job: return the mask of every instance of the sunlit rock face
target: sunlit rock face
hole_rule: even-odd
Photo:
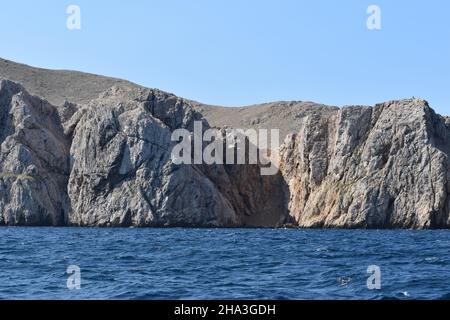
[[[332,107],[306,102],[279,102],[240,108],[226,108],[203,105],[158,90],[145,88],[120,80],[85,74],[37,69],[0,60],[0,225],[60,225],[116,227],[138,226],[241,227],[277,227],[285,225],[304,227],[353,228],[446,228],[450,226],[449,207],[449,192],[450,118],[437,115],[424,100],[414,99],[387,102],[371,107],[366,106]],[[170,155],[176,142],[171,139],[172,131],[183,128],[192,131],[195,121],[201,121],[205,130],[211,127],[219,129],[229,128],[280,129],[281,147],[277,151],[279,171],[273,175],[262,175],[260,165],[250,164],[174,164]],[[16,82],[1,78],[17,78]]]
[[[69,154],[70,142],[64,135],[58,109],[45,101],[29,95],[21,86],[10,81],[0,80],[0,224],[13,225],[60,225],[65,223],[70,210],[68,198],[65,191],[69,174]]]
[[[449,171],[448,157],[450,148],[450,133],[447,120],[435,114],[425,101],[415,99],[383,103],[374,107],[347,107],[337,111],[334,115],[325,117],[306,117],[296,134],[287,137],[283,150],[282,172],[290,191],[289,210],[291,215],[301,227],[381,228],[385,227],[412,228],[431,228],[448,227],[449,211],[448,183]]]

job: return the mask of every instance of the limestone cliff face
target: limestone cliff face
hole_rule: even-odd
[[[19,85],[9,81],[1,80],[0,85],[0,224],[17,225],[58,225],[63,224],[69,213],[68,197],[64,191],[69,173],[68,153],[70,145],[68,140],[64,135],[59,113],[57,108],[38,98],[31,96]]]
[[[174,165],[171,159],[172,146],[171,132],[179,127],[193,131],[193,121],[202,120],[202,116],[191,108],[189,103],[172,95],[156,90],[115,86],[87,104],[79,106],[69,103],[56,107],[43,100],[29,95],[23,87],[10,81],[2,80],[0,95],[1,150],[0,165],[0,224],[15,225],[140,226],[181,226],[204,227],[273,226],[283,222],[286,212],[279,184],[280,176],[261,177],[258,166],[236,166],[232,168],[221,165]]]
[[[450,132],[447,121],[433,112],[425,101],[414,99],[381,104],[374,107],[346,107],[327,117],[305,117],[297,134],[288,136],[282,151],[282,173],[289,187],[289,212],[299,226],[308,227],[380,228],[387,227],[412,228],[433,228],[449,226],[449,168]]]
[[[182,102],[174,97],[146,90],[124,91],[118,88],[114,88],[89,104],[86,108],[79,111],[81,115],[74,131],[70,153],[72,169],[68,183],[68,191],[72,208],[68,223],[83,226],[225,226],[237,224],[237,217],[230,205],[218,191],[215,185],[193,166],[182,165],[178,167],[171,162],[171,128],[188,127],[195,117],[191,109],[182,107]]]
[[[171,95],[156,90],[114,87],[77,112],[70,153],[71,171],[68,183],[68,194],[71,201],[71,211],[68,224],[92,226],[195,226],[199,227],[269,226],[279,224],[285,209],[267,211],[273,207],[261,207],[267,199],[273,199],[279,185],[272,182],[277,177],[261,178],[256,167],[237,166],[232,170],[219,165],[206,166],[186,165],[174,165],[171,159],[172,146],[171,134],[174,129],[185,128],[192,131],[194,120],[202,120],[202,116],[193,110],[188,102]],[[282,197],[269,202],[283,206]],[[241,187],[243,183],[247,186],[248,191]]]
[[[94,98],[86,81],[81,100],[63,103],[54,89],[50,92],[54,106],[46,101],[46,92],[35,84],[46,79],[33,79],[33,92],[43,93],[42,98],[29,94],[26,89],[26,76],[24,80],[23,85],[7,80],[0,80],[0,225],[152,226],[233,227],[245,226],[264,227],[282,226],[286,224],[303,227],[374,228],[448,228],[450,224],[450,118],[437,115],[424,100],[414,99],[388,102],[372,107],[357,106],[338,108],[299,102],[282,102],[236,109],[217,108],[198,104],[161,91],[119,82]],[[262,176],[259,165],[175,165],[171,160],[173,129],[185,128],[192,132],[194,121],[202,121],[206,130],[211,124],[218,128],[238,124],[244,128],[280,128],[286,138],[279,152],[280,172],[272,176]],[[99,78],[94,78],[96,92],[104,87]],[[78,91],[73,90],[60,96],[69,98]],[[85,77],[78,73],[76,79]]]

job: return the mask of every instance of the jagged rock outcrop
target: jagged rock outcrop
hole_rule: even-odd
[[[201,115],[193,110],[187,102],[174,96],[155,90],[121,87],[113,87],[73,116],[76,121],[70,154],[72,168],[68,184],[68,192],[72,208],[68,223],[77,225],[102,226],[271,226],[282,220],[285,210],[266,210],[273,207],[263,208],[264,202],[260,198],[271,199],[279,185],[268,182],[276,178],[261,178],[257,167],[236,166],[233,171],[221,165],[205,166],[172,164],[171,153],[175,142],[171,141],[171,133],[180,127],[193,131],[193,122],[202,120]],[[273,203],[283,206],[284,202],[281,197]],[[249,190],[245,191],[241,186],[244,180]],[[253,193],[252,187],[260,188],[260,192]],[[242,179],[233,179],[240,174]]]
[[[2,80],[0,94],[1,111],[0,188],[0,224],[15,225],[139,226],[195,226],[199,227],[270,226],[283,222],[284,212],[282,196],[271,202],[272,196],[283,195],[278,191],[277,177],[261,178],[258,166],[236,166],[231,168],[221,165],[208,166],[198,165],[175,165],[171,159],[172,146],[176,143],[171,140],[171,132],[179,127],[193,131],[193,122],[203,118],[187,102],[172,95],[156,90],[115,86],[87,105],[80,106],[67,102],[62,107],[56,107],[43,100],[29,95],[23,87],[10,81]],[[280,207],[274,209],[272,202]]]
[[[1,79],[0,84],[0,224],[17,225],[60,225],[65,223],[69,210],[67,194],[63,191],[67,188],[67,178],[69,174],[69,166],[68,157],[70,144],[64,135],[58,109],[45,101],[29,95],[20,85]]]
[[[236,226],[239,220],[236,213],[211,181],[195,166],[173,164],[171,160],[171,130],[190,126],[195,117],[195,113],[179,99],[173,96],[149,90],[130,90],[114,87],[80,111],[81,115],[73,133],[72,147],[70,153],[72,167],[68,185],[68,193],[71,200],[72,212],[69,217],[69,224],[87,226]]]
[[[282,102],[235,109],[207,106],[154,89],[143,88],[124,81],[79,73],[44,71],[0,60],[0,79],[5,76],[20,80],[21,84],[8,80],[0,80],[0,225],[149,226],[236,227],[240,226],[271,227],[285,225],[305,227],[370,228],[448,228],[450,224],[450,118],[437,115],[424,100],[413,99],[383,103],[374,107],[356,106],[340,108],[323,106],[308,102]],[[202,121],[204,127],[279,128],[285,143],[272,153],[280,158],[278,175],[262,176],[259,165],[175,165],[171,159],[173,129],[183,128],[193,131],[193,121]],[[55,86],[61,76],[65,85]],[[28,86],[34,94],[40,97],[27,93]]]
[[[378,105],[373,108],[365,107],[345,107],[332,116],[324,117],[306,117],[298,133],[288,137],[283,149],[282,171],[290,190],[289,211],[299,226],[308,227],[379,228],[388,227],[417,228],[428,228],[449,227],[449,168],[450,132],[443,118],[435,114],[425,101],[414,99],[401,101],[394,101]]]

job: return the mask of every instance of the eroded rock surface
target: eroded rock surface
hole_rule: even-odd
[[[68,185],[68,191],[72,207],[69,222],[76,225],[99,226],[233,226],[238,225],[239,218],[231,205],[222,195],[214,184],[195,166],[173,164],[171,160],[171,133],[174,128],[190,127],[196,115],[189,107],[183,105],[183,101],[173,96],[150,90],[131,90],[114,87],[80,111],[80,116],[73,135],[72,146],[70,153],[72,169]]]
[[[435,114],[425,101],[414,99],[409,100],[388,102],[374,107],[347,107],[337,111],[335,115],[327,117],[306,117],[298,133],[288,137],[282,151],[283,157],[282,171],[290,191],[289,211],[299,225],[305,227],[379,228],[384,227],[427,228],[448,227],[449,211],[449,165],[448,160],[450,140],[450,132],[444,118]]]
[[[20,80],[22,85],[9,80],[0,80],[0,225],[149,226],[237,227],[242,226],[274,227],[286,224],[304,227],[372,228],[448,228],[450,224],[450,118],[437,115],[424,100],[414,99],[388,102],[374,106],[329,107],[308,102],[281,102],[234,109],[206,106],[154,89],[146,89],[125,81],[78,73],[45,71],[0,60],[0,73]],[[183,128],[193,131],[193,121],[202,121],[205,129],[211,127],[222,129],[226,127],[279,129],[284,140],[278,154],[281,160],[278,175],[262,176],[259,165],[175,165],[171,160],[173,130]],[[61,76],[65,85],[52,86]],[[27,93],[27,85],[40,97]],[[83,87],[76,85],[84,79]]]
[[[31,96],[18,84],[1,79],[0,84],[0,224],[15,225],[60,225],[65,223],[70,209],[66,192],[69,169],[69,142],[64,135],[59,113],[57,108],[38,98]]]

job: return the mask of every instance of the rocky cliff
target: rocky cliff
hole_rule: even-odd
[[[449,169],[450,133],[447,121],[434,113],[425,101],[415,99],[383,103],[374,107],[346,107],[327,117],[305,117],[297,133],[289,136],[283,148],[283,160],[282,171],[290,190],[289,210],[290,214],[300,226],[311,227],[379,228],[388,227],[411,228],[430,228],[445,227],[449,225],[449,183],[450,173]]]
[[[158,90],[144,88],[125,81],[88,74],[38,69],[0,59],[0,204],[0,225],[153,226],[233,227],[243,226],[266,227],[289,225],[305,227],[372,228],[448,228],[450,224],[450,163],[450,119],[436,114],[425,101],[416,99],[388,102],[371,107],[357,106],[338,108],[306,102],[282,102],[239,108],[214,107],[183,99]],[[202,121],[204,127],[279,128],[284,142],[276,153],[280,160],[278,174],[271,176],[261,175],[260,165],[199,164],[193,165],[175,165],[171,159],[173,130],[183,128],[193,131],[193,121]]]

